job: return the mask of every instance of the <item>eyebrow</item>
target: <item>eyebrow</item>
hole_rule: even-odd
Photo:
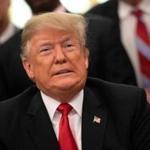
[[[54,45],[52,43],[48,42],[44,43],[39,44],[39,47],[49,46]]]
[[[62,43],[67,41],[71,41],[71,39],[72,41],[71,36],[64,36],[66,37],[62,37],[58,42]]]
[[[51,42],[53,41],[46,39],[48,40],[42,40],[39,44],[39,46],[50,46],[54,44],[61,43],[69,41],[73,41],[73,39],[72,39],[70,34],[62,36],[59,40],[54,43]]]

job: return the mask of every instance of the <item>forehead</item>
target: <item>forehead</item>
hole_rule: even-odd
[[[71,32],[69,32],[61,30],[53,29],[49,28],[46,28],[39,30],[35,32],[32,36],[30,41],[37,41],[35,42],[40,41],[44,41],[42,42],[46,41],[57,42],[61,41],[59,42],[66,40],[72,40],[77,39],[77,35],[75,33]]]

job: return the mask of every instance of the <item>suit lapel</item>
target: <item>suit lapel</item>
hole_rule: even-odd
[[[55,150],[59,150],[59,147],[56,136],[53,129],[52,124],[49,118],[48,114],[41,98],[41,96],[39,92],[33,99],[31,103],[30,107],[27,114],[26,124],[26,128],[29,135],[33,140],[33,141],[37,147],[37,149],[42,150],[46,150],[50,149]]]
[[[84,102],[83,107],[82,124],[82,150],[101,150],[103,145],[102,145],[104,137],[106,122],[107,118],[107,114],[104,106],[101,101],[102,97],[101,99],[96,97],[90,89],[86,89],[85,92]]]
[[[23,120],[22,124],[24,128],[23,130],[26,132],[27,137],[24,142],[29,141],[30,144],[33,140],[33,142],[35,146],[35,149],[40,150],[49,150],[47,149],[55,150],[59,150],[59,145],[50,120],[47,112],[42,100],[40,93],[39,92],[31,99],[31,103],[27,112],[27,114]],[[86,88],[85,90],[83,107],[82,122],[82,150],[101,150],[103,145],[102,145],[104,137],[105,129],[107,118],[107,114],[104,106],[102,102],[103,98],[99,96],[98,99],[95,95],[90,89]],[[94,119],[94,115],[98,120],[93,121]],[[100,118],[100,123],[99,121]]]

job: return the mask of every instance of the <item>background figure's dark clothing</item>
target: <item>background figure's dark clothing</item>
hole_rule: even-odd
[[[14,96],[18,94],[27,88],[32,83],[28,78],[23,68],[20,56],[20,49],[21,31],[19,31],[9,40],[3,45],[0,48],[0,101],[10,97]]]
[[[129,84],[136,84],[135,78],[134,77],[134,73],[127,56],[121,45],[117,36],[112,30],[113,26],[111,21],[107,19],[101,17],[99,18],[91,17],[87,17],[89,24],[88,23],[87,34],[87,44],[89,48],[90,52],[90,62],[89,75],[95,77],[102,78],[102,79],[114,82]],[[30,80],[27,76],[24,70],[21,62],[20,53],[20,49],[21,31],[20,31],[2,47],[0,47],[0,101],[14,96],[18,94],[28,87],[28,86],[32,84]]]
[[[122,83],[126,84],[137,85],[136,80],[136,79],[133,68],[124,48],[123,47],[120,41],[118,34],[114,28],[115,26],[111,20],[103,17],[98,17],[91,15],[87,15],[88,21],[89,23],[87,33],[87,44],[90,51],[90,59],[89,76],[101,78],[101,79],[117,83]]]
[[[119,23],[118,8],[118,0],[108,0],[107,2],[100,4],[97,5],[88,11],[86,14],[94,14],[94,15],[107,17],[113,20],[117,26],[118,31],[119,29]]]
[[[83,109],[82,118],[82,150],[146,150],[150,150],[150,112],[147,111],[147,106],[144,91],[138,88],[106,82],[100,80],[92,79],[88,79],[84,91]],[[53,127],[43,102],[39,91],[36,87],[32,87],[16,97],[9,100],[4,101],[0,103],[0,150],[49,150],[59,150],[59,147]],[[99,121],[93,122],[94,116],[100,118],[100,124]]]
[[[118,12],[118,0],[110,0],[104,3],[100,4],[99,4],[94,7],[87,12],[86,15],[88,14],[89,16],[89,14],[98,16],[102,16],[110,19],[114,22],[114,28],[113,26],[114,33],[115,31],[118,35],[118,37],[122,44],[121,38],[120,23]],[[122,53],[121,50],[120,53]],[[131,62],[130,65],[132,65]]]

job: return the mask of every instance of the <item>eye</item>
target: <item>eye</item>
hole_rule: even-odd
[[[39,49],[40,53],[47,53],[51,51],[52,51],[53,47],[50,45],[46,46],[44,46],[40,47],[40,51]]]
[[[63,43],[63,49],[68,50],[74,50],[75,48],[75,44],[71,41],[66,41],[68,42]]]
[[[62,45],[65,47],[72,47],[73,46],[72,42],[67,42]]]
[[[64,46],[67,48],[69,48],[75,46],[73,44],[69,43]]]

